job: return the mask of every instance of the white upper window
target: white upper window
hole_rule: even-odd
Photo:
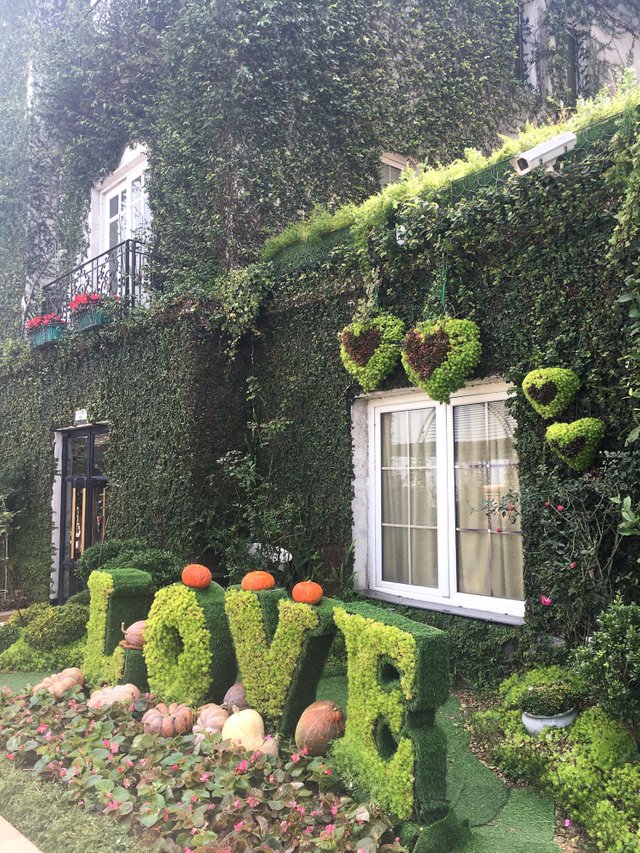
[[[434,402],[419,390],[376,396],[358,403],[366,403],[367,433],[366,490],[359,489],[356,459],[356,493],[366,491],[367,519],[358,518],[358,506],[354,505],[357,568],[361,585],[384,598],[399,598],[448,611],[519,621],[524,615],[522,561],[522,537],[519,518],[519,491],[513,420],[505,405],[509,388],[503,383],[481,384],[459,391],[447,406]],[[367,524],[366,570],[363,565],[364,543],[357,544]]]
[[[91,240],[90,255],[95,256],[127,240],[133,239],[142,240],[148,238],[151,225],[151,218],[146,180],[147,156],[145,149],[140,144],[131,148],[127,148],[117,169],[97,186],[93,189],[92,196],[90,230]]]

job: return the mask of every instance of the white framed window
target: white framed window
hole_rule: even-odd
[[[151,216],[147,183],[147,170],[148,160],[146,151],[143,146],[137,145],[125,150],[118,168],[92,190],[91,208],[89,224],[90,238],[89,256],[96,256],[127,240],[135,239],[143,241],[149,238],[151,227]]]
[[[519,486],[514,435],[515,424],[505,405],[509,390],[504,382],[491,381],[472,385],[453,395],[449,405],[437,404],[417,389],[363,397],[354,409],[354,437],[357,454],[366,416],[366,466],[356,459],[356,499],[354,503],[354,531],[358,585],[378,597],[465,614],[516,622],[524,618],[521,532],[518,501]],[[366,519],[359,498],[366,493]],[[366,488],[357,480],[365,476]],[[366,550],[362,539],[366,527]]]

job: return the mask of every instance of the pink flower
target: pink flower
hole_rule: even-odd
[[[119,752],[119,748],[118,744],[112,743],[111,744],[109,748],[112,754],[115,754]]]
[[[327,824],[324,830],[324,833],[329,836],[334,834],[336,828],[336,824]]]
[[[199,776],[201,782],[205,783],[209,780],[210,776],[210,774],[205,772]]]
[[[571,562],[570,564],[570,568],[573,569],[575,569],[577,565],[577,563],[575,562]]]
[[[564,511],[565,507],[563,505],[559,504],[556,508],[558,512],[560,512]]]
[[[568,828],[571,826],[571,820],[567,818],[567,819],[564,820],[564,825],[567,829]]]
[[[236,771],[237,775],[243,775],[248,771],[249,765],[246,759],[243,759],[237,766]]]
[[[301,754],[306,756],[308,753],[308,748],[307,746],[303,746],[303,747],[300,751]]]
[[[106,738],[102,740],[102,742],[103,746],[108,749],[110,748],[110,741]]]
[[[291,755],[291,759],[294,764],[299,762],[300,760],[300,756],[298,753],[294,753]]]
[[[247,801],[248,805],[252,808],[256,808],[259,804],[260,803],[259,799],[256,798],[252,796],[248,796],[250,797],[247,797]]]
[[[37,731],[38,733],[42,733],[47,731],[48,727],[46,724],[42,723],[38,726]]]
[[[338,806],[337,804],[333,804],[331,808],[331,813],[333,817],[336,817],[338,813]]]
[[[198,798],[199,799],[196,795],[192,795],[191,798],[191,802],[194,803],[198,802]]]
[[[241,807],[242,803],[243,802],[239,799],[235,799],[232,805],[233,809],[237,809]]]
[[[546,501],[544,505],[545,505],[545,507],[549,508],[551,505],[549,501]]]
[[[286,820],[282,820],[280,823],[280,826],[281,830],[286,831],[288,827],[288,824]]]
[[[15,753],[6,753],[5,757],[6,757],[7,760],[12,761],[15,759]]]
[[[496,528],[495,532],[498,534],[501,534],[503,531],[503,529],[501,528]]]
[[[183,852],[184,853],[193,853],[193,851],[187,846],[185,846]]]
[[[179,765],[174,763],[170,766],[170,770],[173,772],[179,770]]]
[[[548,597],[544,595],[541,595],[540,599],[543,606],[551,606],[553,602],[552,598]]]
[[[332,775],[332,771],[330,768],[326,768],[324,772],[325,772],[325,775],[330,776]]]
[[[244,825],[244,821],[240,821],[234,824],[234,831],[238,832],[239,831],[241,830]]]

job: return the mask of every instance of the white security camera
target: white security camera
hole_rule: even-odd
[[[518,154],[509,161],[518,175],[524,175],[537,168],[543,167],[546,173],[556,176],[559,174],[555,169],[556,161],[575,147],[577,140],[576,134],[572,132],[566,132],[544,142],[527,151]]]

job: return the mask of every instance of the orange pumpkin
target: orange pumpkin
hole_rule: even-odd
[[[183,569],[181,577],[183,583],[187,586],[197,589],[206,589],[212,584],[212,576],[211,572],[206,566],[199,564],[189,564]]]
[[[295,732],[295,742],[299,749],[307,748],[309,756],[320,756],[325,755],[332,741],[344,735],[345,727],[345,717],[343,711],[331,701],[325,700],[320,700],[307,707],[302,714],[298,722]]]
[[[191,730],[192,726],[192,713],[190,707],[184,704],[173,703],[168,706],[164,703],[159,703],[156,707],[148,710],[142,717],[143,730],[147,734],[154,734],[169,737]]]
[[[303,581],[298,583],[293,587],[292,594],[293,600],[300,603],[305,603],[315,605],[323,598],[323,590],[319,583],[311,581]]]
[[[259,591],[274,588],[275,584],[275,578],[268,572],[260,570],[247,573],[243,578],[241,582],[241,588],[244,590]]]

